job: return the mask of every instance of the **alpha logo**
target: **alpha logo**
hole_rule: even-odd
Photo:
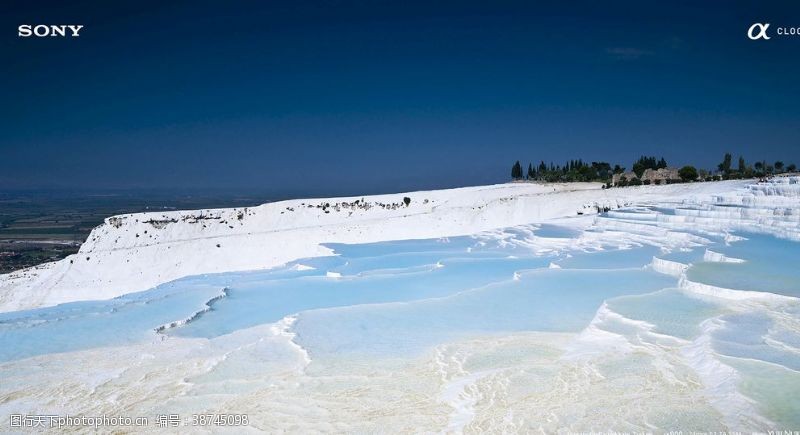
[[[66,36],[76,37],[80,36],[80,32],[84,26],[82,25],[46,25],[42,24],[38,25],[30,25],[27,24],[18,26],[18,37],[29,37],[33,36],[38,37],[68,37]]]
[[[770,24],[768,23],[764,24],[760,23],[755,23],[748,29],[748,35],[749,39],[754,40],[761,38],[766,39],[764,40],[769,40],[770,38],[767,34],[767,30]],[[757,35],[754,31],[758,30]]]

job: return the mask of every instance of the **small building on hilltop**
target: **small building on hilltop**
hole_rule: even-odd
[[[631,171],[627,172],[626,172],[615,174],[613,174],[612,179],[612,185],[617,186],[619,185],[624,176],[624,178],[626,182],[630,182],[631,180],[636,179],[638,178],[635,172]]]
[[[662,168],[658,169],[645,169],[645,170],[641,178],[643,182],[649,181],[649,184],[666,184],[676,182],[680,182],[681,178],[679,174],[679,170],[676,168]]]
[[[612,182],[613,186],[628,185],[634,180],[634,184],[652,184],[656,185],[680,182],[681,180],[678,168],[661,168],[659,169],[645,169],[641,177],[638,177],[635,172],[631,171],[612,175]],[[621,183],[624,177],[625,183]]]

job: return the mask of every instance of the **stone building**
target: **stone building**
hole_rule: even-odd
[[[622,177],[626,177],[625,178],[629,184],[634,179],[639,179],[644,184],[651,184],[655,185],[672,183],[681,181],[679,174],[679,170],[676,168],[662,168],[658,169],[647,169],[643,172],[642,177],[638,177],[635,172],[631,171],[620,174],[614,174],[612,177],[612,185],[617,186]]]
[[[649,180],[651,184],[664,184],[681,181],[679,174],[679,170],[676,168],[661,168],[659,169],[646,169],[641,178],[642,182]]]
[[[613,174],[612,179],[612,185],[617,186],[622,177],[626,177],[625,178],[629,183],[633,178],[638,178],[635,173],[636,172],[631,171],[618,174]]]

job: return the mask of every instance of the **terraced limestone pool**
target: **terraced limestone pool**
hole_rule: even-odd
[[[331,246],[336,256],[303,259],[273,270],[187,277],[144,292],[109,300],[66,304],[49,308],[0,314],[0,415],[69,413],[138,415],[212,413],[248,414],[250,429],[272,432],[481,432],[790,430],[800,428],[800,281],[797,204],[791,201],[791,187],[781,186],[781,206],[772,205],[764,190],[744,191],[703,203],[656,204],[455,238]]]

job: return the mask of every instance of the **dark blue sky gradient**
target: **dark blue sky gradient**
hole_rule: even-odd
[[[604,160],[629,166],[640,154],[663,156],[673,165],[692,163],[711,169],[726,151],[752,159],[800,163],[800,36],[751,42],[745,32],[753,22],[800,27],[800,2],[468,2],[271,2],[11,2],[3,4],[1,46],[0,189],[43,187],[98,188],[232,188],[303,194],[367,193],[505,182],[514,161]],[[85,24],[80,39],[17,38],[18,24]]]

